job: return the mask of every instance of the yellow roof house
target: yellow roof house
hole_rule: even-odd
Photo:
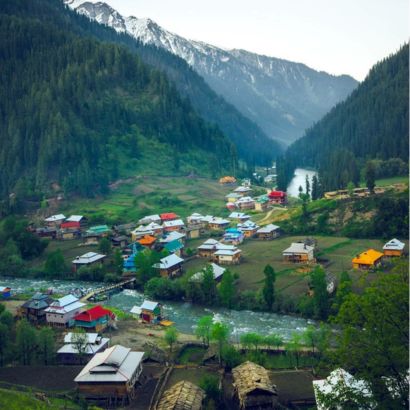
[[[364,269],[372,267],[378,264],[381,260],[384,255],[384,254],[380,252],[373,249],[370,249],[358,255],[354,258],[352,260],[353,268],[358,269]]]

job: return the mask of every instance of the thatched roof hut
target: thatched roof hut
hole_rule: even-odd
[[[274,409],[277,402],[277,391],[276,386],[272,383],[269,372],[263,367],[249,361],[247,361],[232,370],[234,391],[235,396],[238,401],[239,409]]]
[[[205,397],[205,392],[199,387],[188,381],[180,381],[164,392],[157,406],[157,410],[200,410],[203,408],[202,404]]]

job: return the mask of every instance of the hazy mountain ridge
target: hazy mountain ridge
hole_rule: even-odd
[[[88,17],[113,28],[119,32],[126,32],[143,43],[163,48],[182,58],[203,77],[213,89],[246,116],[259,125],[267,135],[288,144],[303,135],[304,130],[318,120],[338,102],[344,99],[355,87],[358,83],[348,75],[336,76],[314,70],[303,64],[276,58],[264,56],[242,50],[225,50],[202,42],[189,40],[162,28],[150,19],[142,19],[122,16],[110,6],[102,2],[94,3],[68,0],[67,4]]]

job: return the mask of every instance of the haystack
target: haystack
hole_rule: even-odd
[[[272,383],[269,372],[263,367],[247,360],[246,362],[236,367],[232,370],[234,391],[240,409],[274,409],[277,402],[277,391],[276,386]]]
[[[180,381],[164,392],[157,406],[157,410],[202,410],[202,403],[205,397],[205,392],[199,387],[188,381]]]

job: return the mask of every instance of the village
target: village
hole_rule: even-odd
[[[202,409],[211,397],[205,398],[210,393],[199,386],[200,376],[216,376],[217,388],[222,392],[218,400],[229,408],[251,409],[258,408],[308,408],[318,403],[318,396],[340,380],[355,386],[361,383],[343,369],[333,369],[325,380],[297,363],[282,370],[268,368],[249,360],[235,366],[221,366],[221,347],[209,342],[201,343],[193,338],[179,337],[174,330],[178,325],[163,314],[162,301],[145,299],[140,306],[134,306],[126,314],[127,320],[135,330],[135,343],[124,345],[120,344],[123,323],[116,312],[102,304],[111,293],[138,287],[139,255],[155,255],[157,261],[146,268],[156,276],[171,281],[185,276],[191,287],[200,286],[207,272],[212,272],[216,290],[230,270],[236,275],[237,286],[249,289],[257,283],[265,263],[253,260],[269,250],[266,261],[276,269],[296,272],[300,278],[296,281],[303,294],[311,297],[316,290],[309,279],[309,272],[323,265],[328,295],[335,295],[339,282],[339,264],[328,268],[329,262],[323,255],[324,239],[309,237],[289,237],[279,226],[269,221],[269,214],[287,207],[288,200],[286,192],[267,189],[264,195],[252,196],[253,187],[247,179],[240,184],[232,177],[222,177],[218,184],[233,188],[225,197],[225,208],[219,216],[205,215],[195,212],[185,218],[172,211],[144,216],[136,222],[110,226],[103,224],[89,226],[87,215],[48,215],[41,226],[30,225],[31,232],[54,243],[78,241],[78,254],[71,259],[71,271],[73,275],[97,266],[112,266],[113,253],[121,256],[121,277],[94,290],[80,290],[55,298],[51,287],[47,292],[37,292],[15,309],[15,320],[26,320],[36,327],[49,326],[57,332],[59,344],[55,359],[61,370],[68,369],[73,378],[63,390],[74,390],[89,403],[108,408],[121,407],[143,409]],[[371,272],[386,263],[406,256],[406,243],[393,238],[378,249],[364,248],[350,259],[349,271],[356,272]],[[264,354],[286,355],[283,341],[275,347],[260,340],[256,344],[265,345]],[[0,288],[2,301],[13,300],[13,290],[5,281]],[[298,354],[305,355],[307,364],[313,352],[300,344]],[[260,272],[242,272],[240,266],[261,266]],[[241,338],[241,345],[236,347],[242,355],[251,350]],[[108,243],[109,255],[100,252],[102,242]],[[244,251],[254,246],[253,253]],[[284,282],[283,288],[289,288],[289,284]]]

